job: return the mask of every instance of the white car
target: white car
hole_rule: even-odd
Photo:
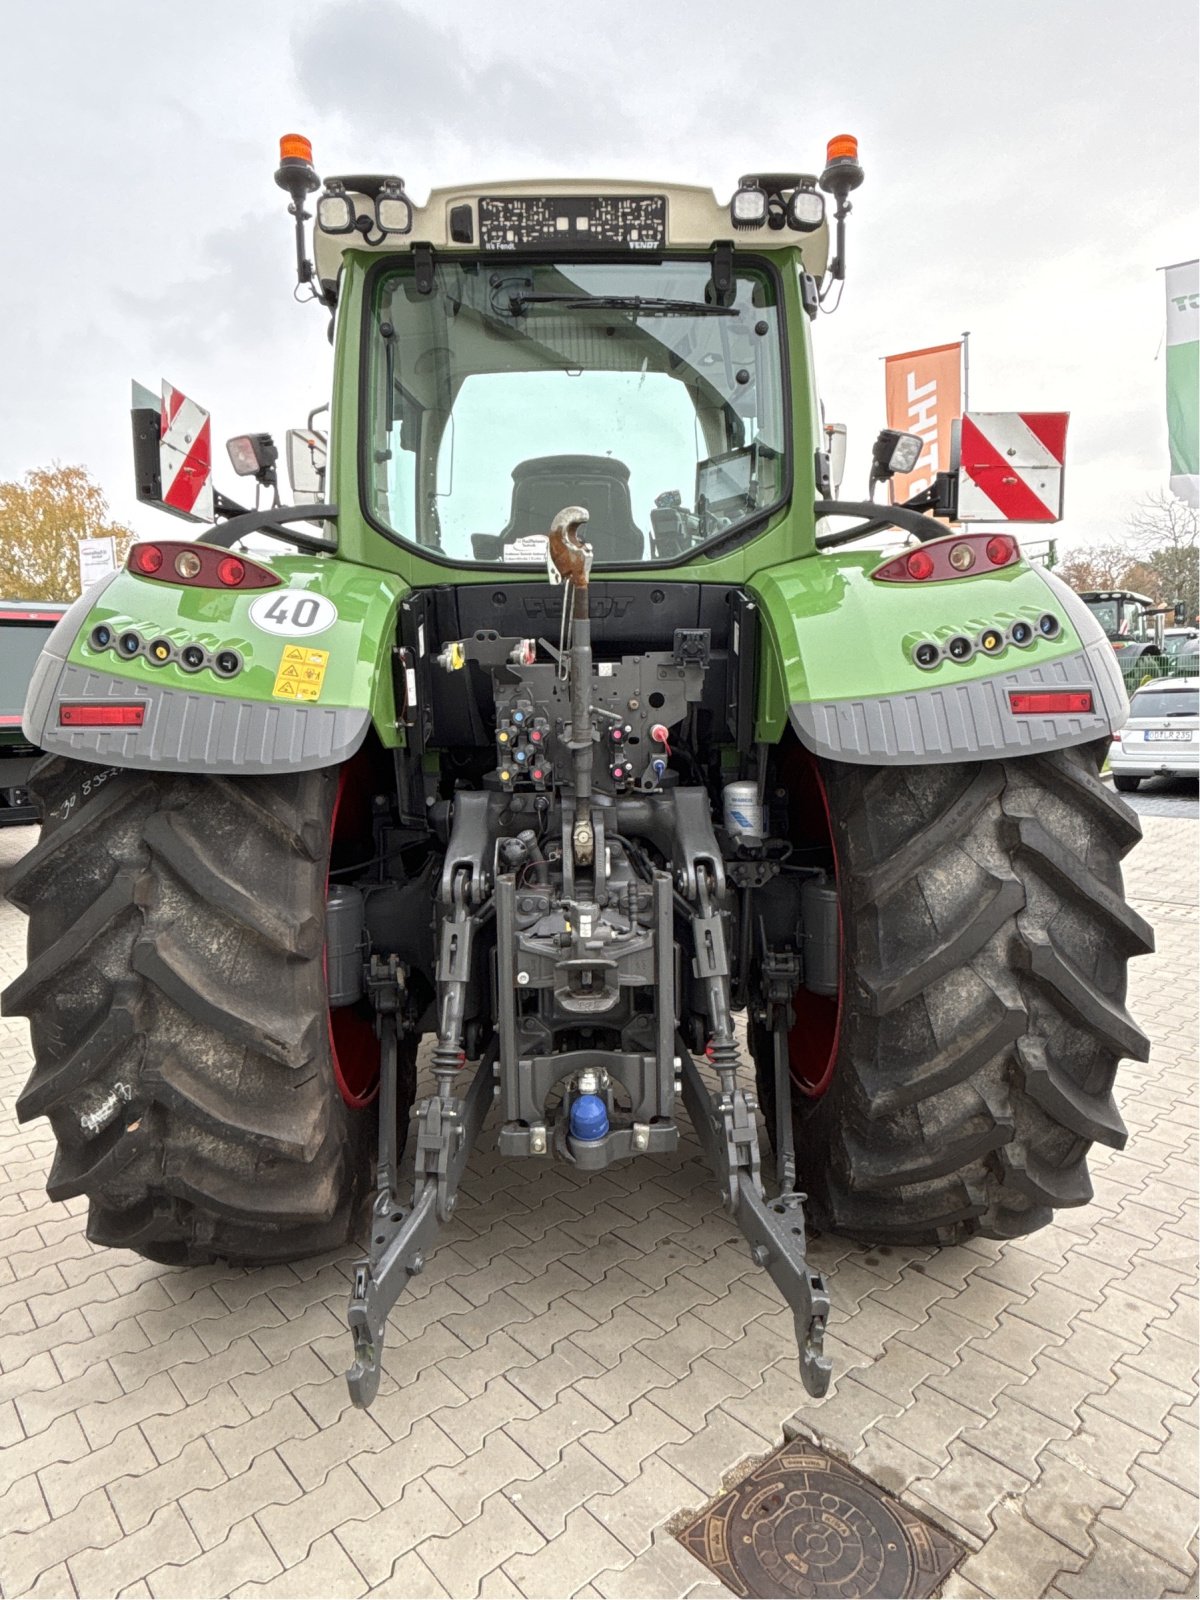
[[[1129,720],[1113,737],[1109,760],[1115,788],[1124,791],[1136,790],[1142,779],[1158,776],[1200,776],[1200,676],[1166,678],[1145,684],[1133,693]]]

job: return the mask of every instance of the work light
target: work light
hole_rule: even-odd
[[[413,218],[411,203],[403,191],[403,179],[388,180],[381,184],[375,203],[376,228],[383,234],[406,234],[411,230]]]
[[[789,225],[793,230],[801,232],[813,232],[821,226],[825,217],[825,205],[823,196],[812,188],[797,188],[790,197],[787,207],[787,218]]]
[[[765,224],[768,212],[768,197],[763,189],[755,185],[741,187],[734,192],[730,208],[731,220],[735,228],[747,229],[760,227]]]
[[[341,184],[332,179],[327,185],[326,191],[317,202],[317,223],[323,232],[331,234],[349,233],[355,229],[356,213],[354,203],[346,194]]]

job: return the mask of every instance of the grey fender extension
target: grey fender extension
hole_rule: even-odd
[[[802,744],[815,754],[845,762],[879,764],[929,764],[1035,755],[1109,736],[1122,725],[1129,711],[1124,687],[1109,644],[1102,640],[1049,662],[1001,671],[988,678],[933,683],[927,688],[880,696],[792,704],[789,717]],[[1012,690],[1091,690],[1094,710],[1089,714],[1017,715],[1009,707],[1008,692]]]
[[[65,662],[48,650],[38,659],[27,696],[23,725],[29,741],[51,753],[105,765],[163,771],[243,775],[309,770],[336,764],[348,759],[361,745],[371,721],[367,709],[262,702],[132,680]],[[102,703],[112,700],[144,704],[144,721],[140,727],[60,727],[57,718],[61,701]]]

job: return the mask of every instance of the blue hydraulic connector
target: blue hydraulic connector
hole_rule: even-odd
[[[604,1101],[596,1094],[586,1093],[577,1096],[571,1104],[569,1121],[571,1135],[574,1139],[593,1142],[604,1138],[609,1130],[607,1109]]]

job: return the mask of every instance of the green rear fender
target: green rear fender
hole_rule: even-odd
[[[1023,562],[985,575],[912,583],[880,582],[869,576],[885,558],[879,549],[820,554],[757,573],[748,586],[761,607],[765,645],[758,682],[758,739],[775,743],[789,724],[812,753],[844,761],[901,764],[1002,757],[1064,747],[1111,735],[1129,713],[1122,680],[1106,638],[1082,602],[1050,572]],[[912,653],[923,639],[944,647],[957,634],[975,643],[991,628],[1006,634],[1022,618],[1034,626],[1034,641],[1023,648],[1009,642],[994,656],[977,649],[967,662],[943,658],[931,669],[918,668]],[[1017,713],[1009,693],[1029,689],[1073,692],[1090,697],[1090,708],[1063,713]],[[1057,618],[1058,633],[1049,639],[1037,630],[1047,612]]]
[[[372,727],[387,748],[403,742],[396,709],[392,659],[397,609],[408,588],[398,576],[324,556],[255,557],[281,579],[278,587],[254,590],[222,590],[165,583],[123,571],[75,604],[53,633],[35,671],[24,713],[27,736],[46,749],[119,766],[245,773],[306,769],[348,759]],[[65,726],[61,707],[105,702],[142,704],[142,723],[135,727]],[[144,642],[142,651],[127,660],[115,647],[97,647],[96,628],[107,627],[114,641],[132,631]],[[206,658],[199,670],[186,670],[182,652],[197,645]],[[235,655],[238,670],[224,677],[214,667],[222,652]],[[170,658],[159,665],[151,648],[163,640]]]

